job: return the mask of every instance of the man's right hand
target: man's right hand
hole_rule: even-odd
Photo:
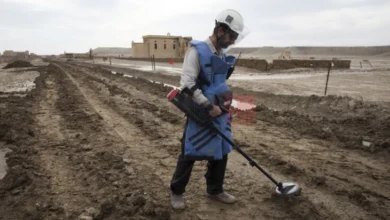
[[[213,117],[219,116],[222,112],[219,106],[217,105],[213,105],[213,107],[209,112],[209,114]],[[208,101],[203,102],[202,105],[206,107],[211,104],[210,101],[206,100]]]
[[[222,112],[219,106],[215,105],[214,106],[213,108],[210,112],[209,110],[209,114],[213,117],[219,116]]]

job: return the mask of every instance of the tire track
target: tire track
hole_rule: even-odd
[[[51,72],[57,78],[58,92],[58,99],[56,103],[56,107],[60,113],[64,123],[60,123],[62,133],[66,140],[63,146],[56,146],[54,155],[48,152],[46,160],[51,161],[53,172],[58,171],[53,177],[60,191],[56,198],[61,200],[65,213],[65,217],[71,219],[81,218],[108,219],[124,219],[130,216],[165,219],[169,218],[169,212],[164,204],[157,204],[152,196],[154,188],[158,189],[158,183],[153,175],[146,176],[140,175],[146,169],[130,161],[124,161],[122,157],[125,148],[123,143],[115,132],[110,130],[96,111],[85,99],[69,76],[57,66],[53,66]],[[144,182],[150,182],[149,187],[145,187]]]

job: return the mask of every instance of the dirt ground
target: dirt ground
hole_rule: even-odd
[[[232,205],[221,204],[206,197],[204,174],[206,170],[206,162],[197,162],[185,195],[186,207],[185,211],[175,211],[169,205],[169,182],[173,173],[180,150],[180,139],[185,120],[182,113],[166,100],[166,95],[172,88],[148,81],[152,80],[174,85],[178,85],[178,76],[153,73],[116,67],[104,67],[93,64],[67,62],[52,62],[48,65],[35,68],[39,75],[34,81],[36,88],[28,91],[24,97],[11,95],[0,97],[0,149],[11,149],[6,155],[7,173],[0,181],[0,219],[105,219],[109,220],[134,219],[326,219],[390,219],[390,167],[388,163],[390,156],[390,109],[385,103],[374,100],[368,102],[350,97],[278,94],[262,91],[255,91],[237,86],[231,87],[237,96],[255,96],[257,107],[252,111],[235,111],[233,122],[233,134],[238,145],[278,180],[298,182],[302,188],[302,195],[290,198],[276,196],[274,185],[237,153],[230,153],[224,189],[238,197],[238,202]],[[123,73],[138,77],[123,77]]]

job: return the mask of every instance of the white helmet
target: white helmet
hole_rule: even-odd
[[[238,35],[237,39],[235,40],[235,44],[237,44],[248,35],[250,31],[249,30],[244,24],[244,20],[240,13],[235,10],[231,9],[227,9],[219,13],[216,17],[216,25],[220,24],[224,24],[228,26],[231,30],[237,33]],[[224,52],[226,52],[231,49],[232,45],[225,49],[224,48]]]
[[[242,16],[237,11],[230,9],[228,9],[221,12],[217,15],[216,20],[218,23],[222,23],[225,24],[232,30],[239,34],[241,34],[244,29],[244,21]]]

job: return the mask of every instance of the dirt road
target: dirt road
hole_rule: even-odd
[[[226,174],[225,189],[238,197],[239,201],[233,205],[220,204],[207,198],[205,194],[205,178],[206,162],[198,162],[194,169],[185,197],[187,208],[183,211],[173,211],[169,204],[169,184],[180,149],[180,140],[185,118],[174,106],[166,101],[166,94],[172,89],[149,81],[149,79],[175,84],[176,78],[134,71],[137,78],[124,77],[99,67],[89,65],[54,62],[48,66],[38,68],[40,75],[35,81],[36,88],[25,97],[0,97],[0,146],[13,150],[7,154],[8,173],[0,182],[0,219],[233,219],[390,219],[390,168],[388,164],[389,154],[390,120],[387,107],[378,104],[368,104],[346,97],[290,97],[250,91],[234,88],[235,94],[251,94],[262,100],[255,112],[247,113],[236,111],[237,118],[233,120],[233,134],[238,145],[281,181],[295,181],[302,185],[302,195],[292,198],[282,198],[274,195],[275,186],[259,172],[250,167],[245,159],[235,152],[229,155],[228,169]],[[244,117],[254,117],[252,123],[242,124]],[[370,144],[369,148],[361,145],[363,140]]]

